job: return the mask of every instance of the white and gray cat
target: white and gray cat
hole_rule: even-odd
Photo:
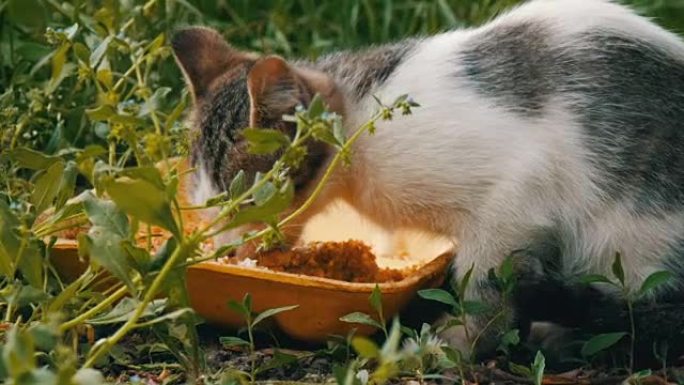
[[[487,279],[487,272],[512,253],[520,257],[519,272],[531,281],[567,282],[588,273],[607,274],[617,251],[622,255],[627,285],[637,288],[650,273],[668,268],[677,278],[656,293],[660,296],[683,297],[684,261],[684,41],[624,7],[605,0],[533,0],[478,28],[452,31],[358,51],[334,53],[314,61],[287,61],[279,57],[241,52],[229,46],[217,32],[204,28],[181,29],[173,39],[173,48],[194,95],[193,128],[198,131],[192,156],[197,171],[197,199],[201,202],[225,189],[240,168],[251,174],[269,169],[274,157],[249,155],[239,130],[249,126],[293,130],[279,118],[318,93],[342,116],[347,130],[355,129],[377,111],[374,95],[385,101],[406,93],[422,105],[409,116],[379,123],[375,135],[361,138],[355,147],[351,167],[338,169],[316,205],[306,215],[314,215],[334,199],[343,198],[371,220],[387,228],[414,227],[456,239],[460,246],[454,265],[459,278],[474,264],[475,268],[467,299],[497,303],[501,299]],[[298,198],[306,195],[331,158],[332,149],[315,142],[309,148],[311,156],[295,176]],[[535,306],[534,289],[508,318],[488,334],[493,337],[508,322],[531,317],[522,312]],[[468,347],[461,328],[454,328],[448,337],[455,347]],[[548,291],[537,289],[547,305],[565,306]],[[297,239],[299,226],[294,226],[286,233],[291,240]],[[474,318],[469,328],[475,332],[483,324]]]

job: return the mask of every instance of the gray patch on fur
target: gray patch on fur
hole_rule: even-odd
[[[401,63],[412,53],[417,41],[413,38],[399,42],[357,51],[346,51],[333,53],[322,57],[313,64],[315,68],[331,76],[351,93],[352,97],[358,99],[366,95],[374,89],[385,82]]]
[[[577,51],[576,57],[561,62],[561,79],[565,79],[563,92],[580,93],[584,98],[574,106],[586,130],[587,138],[586,144],[596,155],[594,161],[605,173],[602,187],[615,199],[625,198],[633,201],[637,212],[651,211],[655,209],[671,210],[684,204],[684,61],[673,57],[662,49],[649,42],[597,32],[583,37],[592,47]]]
[[[551,73],[553,69],[553,58],[548,55],[550,48],[547,41],[548,32],[544,26],[538,23],[523,23],[496,28],[474,38],[458,56],[464,67],[464,76],[471,80],[477,90],[487,97],[499,102],[508,109],[526,116],[538,116],[549,98],[555,90],[556,82]]]
[[[684,206],[684,61],[673,56],[655,44],[609,31],[598,30],[577,36],[563,47],[549,45],[542,25],[524,23],[515,25],[500,26],[474,38],[468,48],[458,56],[465,69],[455,75],[472,83],[475,89],[501,107],[530,119],[540,117],[549,98],[564,100],[567,106],[576,113],[585,129],[585,144],[593,155],[588,159],[600,173],[595,181],[611,200],[631,202],[634,213],[651,213]]]

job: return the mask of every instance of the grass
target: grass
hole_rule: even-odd
[[[186,0],[112,1],[0,0],[0,304],[2,311],[0,377],[7,382],[101,383],[103,372],[92,368],[114,367],[104,375],[128,373],[130,382],[147,377],[159,382],[241,383],[271,378],[302,378],[291,374],[301,366],[344,384],[381,383],[399,378],[454,381],[481,376],[483,370],[440,342],[430,326],[407,327],[394,320],[390,328],[368,315],[356,314],[345,319],[374,325],[384,332],[375,340],[347,337],[332,338],[325,348],[294,352],[278,348],[267,329],[253,330],[265,318],[249,313],[247,303],[235,304],[251,322],[246,340],[234,335],[216,335],[215,329],[195,328],[197,320],[190,311],[183,285],[167,285],[184,281],[184,266],[215,255],[197,255],[197,245],[209,230],[185,236],[174,191],[179,173],[158,174],[150,166],[188,152],[189,140],[182,116],[190,101],[167,43],[174,29],[186,25],[210,25],[220,30],[233,45],[261,52],[312,58],[328,52],[481,24],[520,1],[514,0],[322,0]],[[223,208],[222,217],[231,220],[269,220],[274,228],[256,235],[274,242],[278,240],[277,224],[270,219],[291,199],[287,179],[276,169],[257,182],[235,179],[230,194],[217,197],[212,203]],[[549,363],[540,352],[522,347],[516,331],[511,329],[502,342],[501,357],[494,371],[495,379],[539,384]],[[49,261],[49,246],[60,230],[89,222],[99,230],[80,238],[79,249],[94,261],[74,283],[63,282]],[[632,322],[629,328],[585,339],[581,365],[588,368],[616,357],[607,351],[627,335],[633,351],[636,331]],[[670,29],[684,31],[684,3],[678,0],[633,0],[628,2]],[[159,252],[134,243],[136,230],[151,225],[161,226],[175,235]],[[312,121],[331,128],[333,123],[315,105],[300,115],[302,140],[317,135],[323,140],[335,137],[310,131]],[[423,295],[450,305],[462,321],[468,315],[451,292],[432,291]],[[288,143],[286,149],[297,149],[302,143],[277,137],[277,133],[254,135],[255,145],[272,149],[273,142]],[[104,270],[118,281],[103,293],[94,290]],[[252,211],[242,203],[260,195],[260,210]],[[340,161],[351,138],[330,143],[341,150]],[[369,300],[377,312],[382,297],[377,291]],[[399,100],[384,112],[412,107]],[[635,382],[646,372],[630,371]],[[614,367],[634,365],[629,361],[614,363]],[[619,274],[603,281],[620,282]],[[235,216],[235,208],[242,208],[240,219]],[[453,293],[464,292],[462,284]],[[632,292],[620,285],[626,296]]]

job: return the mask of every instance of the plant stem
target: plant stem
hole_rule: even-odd
[[[153,299],[170,272],[175,266],[178,259],[183,256],[186,256],[188,251],[197,244],[197,240],[193,237],[189,241],[180,243],[176,248],[171,256],[166,262],[157,276],[153,281],[146,293],[141,303],[136,307],[135,311],[127,321],[111,336],[105,339],[102,345],[98,346],[85,363],[84,367],[91,367],[101,356],[107,352],[132,329],[135,328],[136,323],[140,319],[148,305]]]
[[[251,315],[247,317],[247,328],[250,346],[250,375],[253,383],[256,379],[255,380],[256,373],[256,366],[255,347],[253,333],[253,327],[251,317]]]
[[[114,167],[116,162],[116,144],[114,140],[110,138],[108,149],[108,162],[110,167]]]
[[[635,330],[635,324],[633,306],[632,300],[628,296],[627,301],[628,311],[630,322],[630,348],[629,371],[631,375],[633,372],[634,366],[635,344],[636,331]]]
[[[490,319],[476,336],[472,342],[471,345],[471,349],[469,350],[473,351],[476,347],[479,340],[486,330],[498,319],[504,314],[504,310],[502,308],[502,310],[498,312],[495,316]],[[464,326],[467,340],[470,341],[469,337],[468,336],[468,331],[467,327]]]
[[[88,218],[84,215],[73,216],[75,219],[69,223],[63,226],[57,227],[53,227],[47,226],[36,230],[35,233],[36,237],[41,238],[66,230],[82,225],[89,223]],[[67,217],[64,221],[70,220]]]
[[[83,323],[101,311],[105,309],[111,305],[115,302],[122,298],[127,294],[128,290],[127,286],[122,286],[122,287],[109,296],[92,308],[75,318],[60,325],[60,331],[63,332],[78,325]]]

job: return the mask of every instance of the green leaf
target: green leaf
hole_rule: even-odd
[[[484,314],[491,310],[490,306],[487,303],[479,301],[462,301],[462,309],[465,314],[472,315],[479,315]]]
[[[150,183],[160,190],[165,190],[166,186],[163,181],[161,174],[158,168],[154,167],[131,167],[120,171],[118,174],[120,176],[125,176],[129,177],[133,179],[142,179]]]
[[[325,110],[325,106],[323,98],[318,94],[315,94],[310,103],[308,109],[308,113],[311,118],[316,118],[320,116]]]
[[[614,262],[612,266],[612,270],[613,274],[624,287],[625,280],[625,277],[624,272],[621,261],[621,257],[620,253],[616,253]]]
[[[504,259],[504,260],[501,265],[499,271],[499,276],[501,280],[505,282],[509,280],[513,277],[514,270],[513,261],[513,257],[509,256]]]
[[[15,269],[18,268],[24,278],[29,284],[35,288],[42,288],[43,282],[43,260],[42,243],[29,237],[27,233],[23,238],[18,229],[22,226],[19,220],[7,205],[4,200],[0,199],[0,274],[11,279],[14,279]]]
[[[643,295],[666,283],[673,278],[673,274],[668,271],[657,271],[648,276],[644,281],[639,291],[639,295]]]
[[[122,241],[122,248],[130,258],[133,268],[143,275],[149,272],[152,265],[152,258],[149,252],[145,249],[137,246],[129,240],[124,240],[126,241]],[[163,244],[166,245],[167,243]]]
[[[162,31],[162,33],[158,34],[148,46],[147,49],[150,53],[152,53],[162,47],[164,43],[165,39],[165,35]]]
[[[628,334],[624,332],[616,332],[612,333],[600,334],[593,337],[584,344],[581,350],[581,354],[585,357],[589,357],[609,348],[617,343],[624,337]]]
[[[170,309],[189,308],[191,307],[189,295],[186,282],[187,282],[187,269],[183,268],[175,268],[169,273],[168,282],[165,282],[159,292],[160,293],[168,298],[168,306]],[[190,333],[194,333],[194,327],[196,320],[193,314],[189,314],[185,317],[175,323],[186,323],[190,329]],[[181,254],[178,260],[180,264],[188,258],[187,249],[180,248]],[[175,247],[173,251],[177,250]]]
[[[44,170],[57,162],[61,161],[61,158],[56,156],[50,156],[24,147],[20,147],[8,152],[9,157],[21,167],[36,170]]]
[[[89,48],[85,45],[79,42],[75,42],[73,46],[73,50],[76,55],[78,59],[85,63],[89,62],[89,58],[91,54]]]
[[[35,348],[33,339],[28,332],[20,329],[18,325],[13,325],[8,332],[6,336],[6,341],[3,350],[3,357],[4,365],[12,378],[18,378],[23,375],[32,371],[36,366],[34,354]]]
[[[136,127],[144,127],[146,124],[144,120],[140,118],[130,115],[117,113],[109,117],[109,120],[113,123],[119,123],[123,125],[131,126]]]
[[[64,167],[64,171],[57,190],[57,195],[55,203],[55,209],[60,210],[74,194],[78,173],[78,169],[77,164],[73,161],[68,161]]]
[[[32,28],[33,31],[38,31],[44,29],[47,21],[47,12],[41,1],[37,0],[9,0],[7,6],[8,10],[9,20],[17,24]]]
[[[290,140],[283,132],[273,129],[251,128],[247,128],[242,131],[242,134],[247,141],[249,146],[248,149],[249,153],[259,155],[272,154],[284,146],[288,146],[290,144]]]
[[[130,230],[128,219],[124,213],[111,201],[99,199],[89,191],[82,195],[83,206],[87,214],[92,225],[101,227],[123,238],[128,237]]]
[[[87,322],[92,325],[105,325],[123,323],[127,321],[140,304],[140,301],[134,298],[126,297],[116,304],[116,306],[109,311],[105,313],[90,319]],[[147,318],[162,314],[167,304],[167,300],[163,299],[151,301],[144,310],[141,318]]]
[[[250,293],[246,293],[243,298],[242,304],[245,309],[251,314],[253,310],[252,303],[252,297]]]
[[[257,206],[261,206],[265,203],[277,192],[274,184],[270,182],[265,182],[258,190],[254,191],[253,195],[254,201]]]
[[[85,192],[77,196],[72,198],[67,201],[64,206],[59,209],[55,212],[48,216],[45,220],[38,222],[34,222],[33,226],[33,230],[35,230],[38,224],[41,227],[45,226],[48,227],[54,226],[62,223],[70,217],[84,212],[83,202],[81,196],[87,192]]]
[[[520,342],[519,329],[513,329],[506,332],[501,338],[499,346],[496,350],[507,352],[509,347],[518,345]]]
[[[541,351],[537,351],[534,361],[532,365],[532,371],[535,377],[533,377],[535,385],[542,385],[545,368],[545,358]]]
[[[66,64],[67,54],[72,45],[68,42],[63,42],[53,55],[51,61],[52,67],[52,71],[48,89],[51,90],[55,90],[64,78],[68,67],[64,65]]]
[[[294,186],[292,182],[288,180],[282,188],[259,206],[250,206],[239,211],[233,218],[229,224],[229,228],[234,228],[247,223],[258,222],[256,221],[268,222],[275,216],[290,206],[294,197]]]
[[[335,363],[332,368],[333,374],[334,379],[336,384],[341,385],[353,385],[355,379],[354,374],[355,376],[353,365],[349,365],[347,366]]]
[[[398,96],[391,105],[393,106],[397,106],[402,103],[406,101],[408,98],[408,94],[403,94],[399,96]],[[383,104],[377,99],[380,104]]]
[[[359,312],[354,312],[341,317],[340,316],[340,321],[351,323],[362,324],[372,326],[379,329],[383,329],[383,325],[382,325],[377,321],[371,317],[367,314]]]
[[[127,254],[123,247],[123,243],[129,236],[128,218],[113,202],[99,199],[90,193],[85,196],[83,204],[92,225],[87,234],[80,234],[78,239],[79,243],[79,255],[84,256],[89,256],[91,261],[102,266],[113,275],[122,281],[130,288],[134,288],[130,275],[132,268]]]
[[[113,37],[114,36],[107,36],[93,51],[90,57],[90,68],[96,68],[105,54]]]
[[[426,289],[418,291],[418,295],[422,298],[439,302],[449,305],[453,306],[457,306],[457,302],[455,298],[454,298],[452,294],[442,289]]]
[[[187,92],[184,91],[180,99],[177,104],[172,111],[168,116],[164,125],[169,129],[173,128],[174,124],[181,118],[182,114],[185,110],[187,105]]]
[[[644,378],[652,375],[652,370],[650,369],[643,369],[645,370],[641,370],[635,373],[630,376],[631,377],[634,379],[642,379]]]
[[[382,321],[383,317],[382,296],[382,294],[378,284],[376,284],[369,298],[369,301],[371,305],[376,312],[379,316]]]
[[[96,75],[96,79],[108,89],[112,88],[113,79],[112,72],[110,69],[106,68],[100,68],[99,70],[98,68]]]
[[[23,307],[24,306],[33,305],[46,302],[50,299],[50,295],[45,292],[42,287],[31,286],[25,285],[27,286],[20,286],[16,295],[12,296],[11,301],[17,306]],[[42,264],[38,266],[42,268]]]
[[[104,104],[92,109],[86,109],[86,113],[90,120],[95,121],[105,121],[109,119],[113,116],[116,115],[116,111],[113,106]]]
[[[530,378],[534,377],[533,376],[531,369],[526,366],[514,363],[515,362],[509,362],[509,370],[513,373],[520,376]]]
[[[291,305],[289,306],[280,307],[276,308],[268,309],[260,313],[256,316],[252,322],[252,327],[254,327],[261,322],[266,319],[275,316],[275,315],[283,312],[290,311],[299,307],[299,305]]]
[[[393,320],[391,328],[387,338],[381,350],[381,356],[389,358],[390,357],[396,357],[399,347],[401,339],[401,325],[397,316]]]
[[[17,266],[22,275],[32,287],[42,290],[43,286],[43,276],[44,272],[43,267],[43,254],[40,247],[42,245],[38,241],[32,240],[26,240],[27,243],[19,258]]]
[[[179,319],[187,315],[194,314],[194,311],[190,308],[183,308],[170,312],[166,313],[162,313],[162,314],[148,321],[144,322],[144,326],[149,326],[154,324],[163,323],[168,323]],[[156,309],[151,310],[155,311]]]
[[[344,145],[347,139],[346,136],[343,126],[342,121],[337,115],[333,121],[333,135],[340,146]]]
[[[461,300],[465,299],[465,293],[468,286],[470,282],[471,277],[474,270],[474,264],[472,264],[469,270],[465,273],[463,277],[460,281],[458,287],[458,295]]]
[[[63,310],[63,308],[69,301],[73,300],[78,292],[81,288],[82,281],[74,280],[60,292],[49,302],[48,307],[48,313],[58,312]]]
[[[30,333],[36,347],[41,350],[45,351],[49,351],[55,348],[57,344],[59,335],[57,330],[52,325],[47,322],[43,323],[34,323],[28,328],[28,332]]]
[[[325,122],[319,122],[314,124],[311,130],[312,136],[316,140],[324,142],[334,146],[341,146],[334,134],[332,130],[330,125]]]
[[[378,346],[372,341],[364,337],[354,337],[351,342],[352,346],[357,353],[362,357],[367,359],[371,359],[378,358],[380,350]]]
[[[590,274],[588,275],[582,276],[579,281],[584,284],[599,283],[614,284],[610,279],[602,275],[596,274]]]
[[[231,199],[236,199],[242,195],[246,190],[246,178],[244,170],[240,170],[235,176],[232,180],[229,189]]]
[[[170,92],[172,88],[166,87],[158,87],[154,92],[142,106],[138,114],[139,117],[147,116],[153,112],[158,110],[163,100]]]
[[[241,338],[237,337],[227,336],[229,337],[221,337],[220,336],[219,341],[224,347],[245,346],[249,346],[250,344],[249,342]]]
[[[15,54],[20,57],[29,62],[33,62],[34,63],[46,60],[49,56],[53,50],[51,47],[35,42],[29,41],[22,41],[24,42],[17,41],[15,44]]]
[[[298,361],[298,357],[296,355],[288,354],[284,353],[277,349],[276,349],[271,360],[269,360],[266,364],[259,366],[257,372],[261,373],[268,370],[284,367],[292,364]]]
[[[104,180],[103,186],[109,196],[122,210],[144,222],[164,228],[170,231],[175,237],[182,237],[177,226],[171,210],[170,201],[165,189],[160,187],[157,183],[152,182],[146,179],[133,179],[129,177],[120,177],[120,178]]]
[[[55,163],[39,174],[36,179],[35,184],[31,198],[31,202],[36,208],[37,213],[41,213],[46,209],[51,206],[56,197],[59,192],[58,186],[60,185],[64,172],[65,165],[63,161],[60,161]]]
[[[14,275],[14,260],[18,253],[21,243],[15,231],[16,228],[20,226],[20,222],[13,212],[12,212],[3,199],[0,199],[0,274],[8,278],[12,279]]]
[[[461,352],[447,346],[445,346],[441,348],[442,350],[445,354],[448,360],[455,364],[460,365],[463,361],[463,357]]]
[[[242,302],[238,302],[234,300],[230,300],[227,304],[230,309],[241,315],[247,320],[251,318],[251,297],[248,292],[244,297]]]

